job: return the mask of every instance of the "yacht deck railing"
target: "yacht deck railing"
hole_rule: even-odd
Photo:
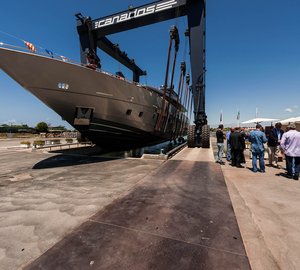
[[[86,65],[79,62],[71,59],[69,58],[39,47],[35,48],[34,51],[33,51],[26,47],[13,45],[2,42],[0,42],[0,48],[10,49],[13,50],[20,51],[26,53],[40,56],[68,63],[79,66],[82,66],[87,68],[91,70],[94,70],[89,68]],[[102,69],[96,68],[94,71],[105,74],[118,79],[123,80],[131,84],[135,84],[136,86],[141,87],[149,91],[154,91],[162,95],[162,91],[156,87],[146,85],[129,80],[113,74]]]

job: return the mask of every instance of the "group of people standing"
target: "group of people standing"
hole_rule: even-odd
[[[244,150],[246,147],[245,141],[247,136],[243,129],[239,128],[240,127],[232,128],[225,134],[223,131],[224,126],[223,125],[219,125],[219,127],[216,132],[217,142],[218,151],[217,152],[217,158],[216,162],[221,164],[223,165],[225,164],[222,160],[223,155],[224,151],[224,144],[225,138],[227,142],[226,157],[227,161],[231,161],[231,165],[236,167],[243,168],[242,164],[240,163],[245,163]]]
[[[246,139],[250,142],[251,146],[252,164],[251,170],[255,173],[258,172],[265,173],[265,163],[264,159],[265,153],[265,148],[264,144],[267,143],[269,161],[268,166],[273,166],[279,168],[278,161],[280,152],[285,154],[286,162],[286,168],[287,172],[286,176],[295,180],[299,180],[300,162],[300,132],[297,131],[294,123],[290,124],[285,132],[281,129],[282,125],[278,122],[270,131],[266,136],[262,126],[259,124],[256,125],[256,129],[248,133],[241,127],[232,128],[225,134],[223,130],[224,126],[220,124],[216,132],[217,142],[217,157],[216,162],[224,166],[225,162],[222,160],[224,152],[224,141],[226,140],[227,143],[226,156],[227,161],[231,162],[231,165],[240,168],[245,168],[241,165],[245,162],[244,150],[246,149]],[[256,165],[258,160],[259,167]]]

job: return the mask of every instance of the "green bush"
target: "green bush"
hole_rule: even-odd
[[[26,141],[21,141],[20,144],[27,145],[27,147],[30,147],[31,143],[32,142]]]
[[[41,140],[37,140],[33,142],[33,146],[44,146],[45,145],[45,141]]]
[[[73,143],[73,139],[69,138],[67,138],[66,141],[68,143]]]

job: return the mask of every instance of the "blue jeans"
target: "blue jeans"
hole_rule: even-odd
[[[252,152],[252,170],[255,172],[257,172],[258,168],[257,170],[257,157],[259,160],[259,167],[262,172],[266,171],[265,170],[264,155],[264,151],[260,151],[262,152]]]
[[[230,161],[232,157],[231,156],[231,147],[230,143],[227,143],[226,156],[227,161]]]
[[[217,143],[217,150],[218,148],[217,153],[217,160],[218,162],[222,162],[223,155],[224,149],[224,143]]]
[[[287,173],[288,175],[293,176],[291,175],[298,176],[299,176],[300,166],[300,157],[296,157],[286,156]]]

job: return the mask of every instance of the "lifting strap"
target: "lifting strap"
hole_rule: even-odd
[[[173,85],[175,69],[177,57],[177,52],[178,54],[180,40],[179,39],[178,29],[175,26],[174,33],[172,33],[174,37],[175,45],[174,43],[175,52],[173,62],[171,77],[170,88],[170,90],[173,90],[174,86]],[[172,91],[169,92],[169,97],[171,97],[171,93]]]
[[[176,64],[176,57],[179,47],[179,37],[178,30],[176,26],[172,26],[171,30],[170,31],[170,39],[168,53],[167,64],[165,77],[164,90],[162,104],[159,117],[156,125],[155,128],[156,131],[163,131],[166,121],[164,121],[168,118],[169,110],[169,106],[166,101],[167,95],[168,82],[169,74],[170,62],[172,47],[173,39],[175,43],[175,53],[174,60]],[[173,79],[174,77],[174,66],[175,64],[173,62],[172,76],[170,90],[169,97],[171,97]]]
[[[188,92],[190,80],[190,76],[188,73],[186,76],[186,81],[185,94],[184,103],[183,105],[187,112],[187,104],[188,98],[188,94],[189,90]]]
[[[185,109],[185,111],[183,115],[185,116],[183,120],[184,120],[182,124],[181,133],[180,137],[181,136],[183,136],[183,129],[186,125],[186,122],[188,118],[188,110],[187,106],[188,100],[189,90],[190,76],[188,73],[186,76],[186,80],[185,93],[184,97],[185,96],[184,100],[183,105]]]
[[[184,60],[183,62],[181,62],[182,80],[180,91],[180,105],[181,107],[179,113],[179,124],[177,136],[178,137],[182,136],[182,127],[184,111],[182,110],[183,106],[183,98],[184,90],[183,92],[184,84],[184,80],[186,73],[186,64]]]
[[[187,101],[188,102],[187,107],[187,116],[190,121],[191,119],[191,110],[190,105],[191,107],[191,103],[192,99],[191,101],[192,96],[191,89],[189,85],[190,81],[190,76],[188,77],[187,75],[186,82],[188,88],[187,91],[188,92]]]
[[[178,136],[179,131],[181,114],[180,115],[181,108],[182,92],[183,92],[182,90],[184,82],[184,79],[186,71],[186,64],[185,62],[181,62],[180,71],[181,69],[180,76],[178,87],[178,93],[176,105],[175,120],[175,125],[173,131],[173,140],[175,140]],[[180,108],[180,112],[179,110]]]
[[[193,104],[193,97],[192,90],[190,87],[189,91],[190,89],[189,93],[190,91],[190,101],[189,116],[190,121],[191,120],[193,108],[194,107]]]

